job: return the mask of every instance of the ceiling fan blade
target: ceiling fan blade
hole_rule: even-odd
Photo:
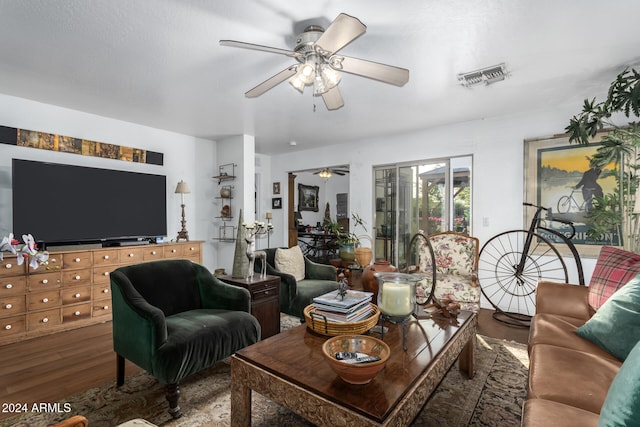
[[[343,176],[345,175],[345,173],[338,171],[333,170],[332,172],[338,175]]]
[[[287,56],[296,58],[301,57],[300,53],[294,51],[283,49],[260,45],[249,43],[231,40],[220,40],[220,45],[224,46],[241,48],[260,51],[279,54]]]
[[[366,26],[358,19],[347,14],[341,13],[336,18],[329,26],[315,43],[316,49],[324,56],[328,56],[337,52],[346,46],[354,40],[366,32]]]
[[[284,81],[296,74],[297,70],[297,64],[289,67],[268,79],[258,85],[247,92],[245,94],[246,97],[251,98],[257,97],[261,95]]]
[[[344,106],[344,102],[341,94],[337,86],[336,86],[321,95],[328,110],[336,110]]]
[[[334,69],[348,73],[353,74],[398,86],[402,86],[408,82],[409,78],[409,70],[407,69],[366,60],[350,57],[335,55],[329,58],[329,63]]]

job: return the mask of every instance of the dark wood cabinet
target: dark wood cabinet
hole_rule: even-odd
[[[280,332],[280,312],[279,308],[280,278],[276,276],[267,275],[263,280],[257,273],[251,283],[242,278],[234,278],[230,275],[218,277],[221,281],[248,289],[251,295],[251,313],[260,323],[262,332],[261,336],[262,340]]]

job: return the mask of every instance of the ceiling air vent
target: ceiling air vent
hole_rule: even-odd
[[[465,73],[461,73],[456,76],[461,85],[465,87],[471,87],[483,84],[488,85],[503,80],[510,75],[509,74],[504,63]]]

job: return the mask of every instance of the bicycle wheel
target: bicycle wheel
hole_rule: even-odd
[[[566,266],[562,257],[555,247],[547,239],[534,232],[530,248],[527,253],[523,254],[524,248],[529,232],[525,230],[513,230],[498,234],[484,244],[479,255],[478,278],[482,293],[495,309],[496,313],[500,313],[509,318],[519,322],[527,322],[535,313],[535,291],[539,280],[557,281],[567,283],[568,277]],[[523,271],[518,272],[518,267],[524,257]]]
[[[565,195],[561,197],[558,201],[557,206],[557,212],[560,213],[568,213],[571,207],[571,197]]]

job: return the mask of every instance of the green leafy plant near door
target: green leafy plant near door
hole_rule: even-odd
[[[357,227],[361,227],[366,234],[367,229],[363,219],[356,213],[353,213],[352,216],[353,226],[354,232],[345,231],[339,223],[329,218],[325,218],[324,225],[327,229],[330,232],[336,236],[336,241],[339,246],[339,254],[342,259],[352,261],[355,259],[355,249],[360,243],[360,236],[356,233]]]
[[[640,247],[638,230],[634,230],[633,211],[634,202],[639,183],[638,172],[640,168],[640,123],[631,121],[622,126],[614,122],[615,117],[623,115],[627,118],[640,118],[640,73],[634,69],[626,69],[618,75],[609,88],[607,98],[603,101],[585,99],[581,113],[572,118],[565,129],[569,134],[569,143],[590,144],[598,132],[607,131],[601,139],[601,145],[590,160],[593,166],[601,168],[613,161],[615,167],[609,173],[614,175],[617,184],[614,192],[593,199],[593,210],[590,215],[594,227],[589,231],[590,237],[598,238],[612,231],[617,231],[624,240],[624,247],[637,252]]]

